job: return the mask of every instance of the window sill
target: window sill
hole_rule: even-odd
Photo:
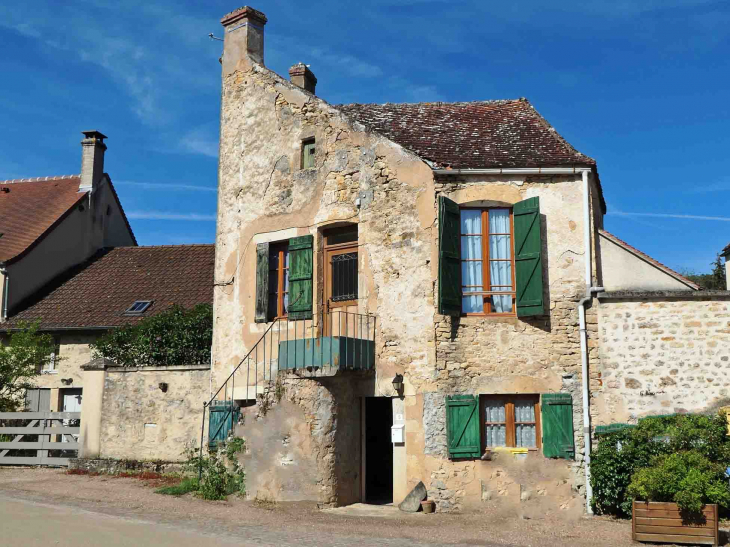
[[[46,371],[41,371],[41,375],[53,375],[58,374],[58,370],[44,370]]]
[[[499,323],[515,325],[519,324],[521,322],[515,314],[483,314],[479,315],[471,314],[469,315],[463,315],[459,316],[459,322],[463,325],[476,325],[484,323],[485,320],[491,323]]]

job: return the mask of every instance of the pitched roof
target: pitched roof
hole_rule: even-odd
[[[52,282],[5,323],[0,324],[0,330],[17,328],[20,322],[41,320],[41,329],[91,328],[112,327],[135,323],[147,316],[161,312],[176,304],[188,308],[200,303],[213,303],[214,260],[215,245],[181,245],[175,246],[124,247],[102,250],[87,261],[73,268]],[[122,314],[137,300],[150,300],[154,302],[142,316],[127,316]]]
[[[663,264],[630,245],[616,236],[602,229],[598,229],[599,233],[606,238],[622,248],[644,260],[659,269],[663,271],[672,277],[685,284],[695,290],[702,290],[702,287]]]
[[[28,251],[75,207],[89,192],[78,192],[80,180],[79,174],[55,177],[46,177],[34,179],[18,179],[0,182],[0,256],[0,262],[7,262],[18,258]]]
[[[720,254],[722,255],[720,256],[730,256],[730,243],[723,248],[723,249]]]
[[[497,167],[595,166],[595,160],[577,151],[544,119],[525,98],[515,100],[445,103],[381,104],[348,104],[335,106],[350,117],[413,152],[437,168],[471,169]]]

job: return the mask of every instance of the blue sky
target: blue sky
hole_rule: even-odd
[[[461,101],[527,97],[571,144],[597,160],[608,206],[605,228],[673,268],[705,271],[717,252],[730,241],[730,172],[725,168],[730,158],[730,2],[707,0],[512,0],[508,2],[391,0],[294,2],[269,1],[251,5],[267,13],[266,65],[281,74],[298,61],[310,64],[318,79],[318,95],[332,103],[367,102]],[[75,173],[79,172],[81,130],[98,129],[109,136],[106,168],[115,183],[140,245],[214,242],[215,228],[221,43],[208,38],[209,32],[221,37],[220,18],[240,5],[225,1],[84,0],[30,1],[0,5],[0,28],[2,88],[0,95],[0,179]]]

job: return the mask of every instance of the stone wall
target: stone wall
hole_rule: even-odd
[[[608,293],[601,298],[598,308],[601,387],[594,389],[597,418],[593,425],[621,422],[635,423],[638,418],[648,415],[708,411],[727,404],[730,399],[730,293],[723,291],[702,291],[690,293]]]
[[[181,461],[185,459],[184,451],[189,444],[199,445],[200,439],[203,403],[208,400],[210,391],[210,367],[197,365],[178,367],[107,367],[102,405],[100,444],[102,458],[115,459]],[[167,383],[167,390],[163,392],[159,383]]]

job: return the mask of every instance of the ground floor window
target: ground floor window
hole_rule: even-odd
[[[541,444],[539,395],[482,395],[480,399],[481,403],[481,414],[483,427],[482,439],[483,449],[489,449],[499,447],[509,447],[535,449],[540,448]]]

